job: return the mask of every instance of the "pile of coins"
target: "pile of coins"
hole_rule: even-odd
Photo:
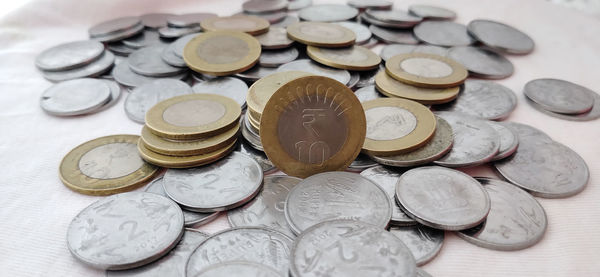
[[[86,265],[107,270],[107,276],[367,276],[429,276],[419,267],[432,260],[441,250],[446,232],[454,232],[469,243],[495,250],[520,250],[540,242],[548,225],[545,211],[534,197],[561,198],[577,194],[585,188],[590,176],[586,163],[577,153],[530,125],[500,121],[508,118],[518,103],[513,90],[487,79],[507,78],[513,74],[513,64],[503,55],[528,54],[534,50],[533,40],[523,32],[500,22],[479,19],[463,25],[452,21],[457,15],[446,8],[412,4],[407,11],[393,9],[390,1],[348,1],[348,5],[313,5],[311,0],[251,0],[244,3],[239,14],[221,17],[207,12],[176,15],[159,13],[113,19],[90,28],[90,40],[59,45],[41,53],[35,63],[49,81],[61,81],[45,91],[39,103],[47,113],[62,116],[85,114],[103,109],[118,100],[121,85],[130,89],[124,107],[128,118],[143,125],[140,136],[118,135],[99,138],[80,145],[67,154],[60,165],[60,178],[69,189],[89,195],[113,195],[96,201],[75,217],[67,232],[67,244],[74,257]],[[588,89],[563,80],[539,79],[525,85],[524,93],[531,105],[550,115],[571,120],[590,120],[600,117],[600,96]],[[210,221],[224,211],[232,228],[208,235],[193,229]],[[456,169],[491,164],[506,181],[489,178],[474,178]],[[379,55],[369,49],[379,43],[386,44]],[[149,183],[143,192],[122,193]],[[170,168],[159,177],[160,167]],[[99,76],[117,81],[91,79]],[[266,175],[279,170],[284,174]]]

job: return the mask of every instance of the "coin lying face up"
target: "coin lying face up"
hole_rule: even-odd
[[[182,81],[173,79],[158,79],[135,88],[131,92],[126,98],[124,106],[126,115],[132,120],[139,123],[145,123],[145,115],[149,109],[159,102],[173,97],[192,93],[192,90],[188,84]]]
[[[428,54],[415,53],[403,54],[397,55],[389,59],[386,63],[386,71],[390,76],[399,81],[416,86],[430,88],[442,88],[455,87],[463,83],[468,76],[468,72],[462,65],[455,61],[441,56]]]
[[[100,57],[104,51],[104,46],[100,42],[89,40],[84,41],[76,41],[58,45],[50,48],[44,51],[37,56],[35,62],[36,65],[39,69],[49,71],[59,71],[71,69],[90,63]]]
[[[425,21],[414,27],[414,34],[419,40],[433,45],[449,47],[456,46],[465,46],[470,45],[476,41],[468,34],[466,26],[458,23],[447,21]]]
[[[223,17],[213,17],[204,19],[200,24],[202,28],[206,31],[234,31],[243,32],[247,33],[251,35],[259,35],[265,33],[269,30],[270,25],[268,21],[259,17],[255,16],[235,15],[237,16]],[[221,49],[226,52],[228,51]]]
[[[331,49],[312,46],[307,46],[307,54],[314,60],[322,64],[337,68],[359,71],[371,70],[377,68],[381,62],[381,58],[372,51],[367,48],[359,46],[354,46],[347,48]]]
[[[567,81],[556,79],[537,79],[529,82],[525,85],[524,94],[531,100],[540,106],[549,111],[557,113],[572,114],[580,114],[589,111],[594,106],[594,96],[596,93],[584,87]]]
[[[172,201],[167,198],[152,193],[140,192],[129,192],[108,197],[93,203],[78,214],[70,224],[67,233],[67,246],[75,258],[84,263],[95,268],[117,270],[135,268],[149,263],[168,253],[180,240],[184,230],[183,226],[184,222],[181,209]]]
[[[493,79],[501,79],[506,78],[512,75],[514,71],[514,66],[507,58],[491,50],[479,47],[465,46],[457,46],[450,49],[447,56],[465,66],[469,72],[469,74],[475,77]]]
[[[101,80],[88,78],[75,79],[58,83],[45,90],[40,99],[40,107],[49,114],[59,116],[71,116],[91,113],[99,109],[111,99],[111,89],[108,84]]]
[[[60,177],[64,184],[71,189],[84,194],[95,195],[107,195],[135,189],[149,180],[157,173],[159,168],[143,161],[140,157],[137,151],[137,141],[140,137],[133,135],[113,135],[92,140],[78,146],[69,152],[63,159],[59,169]]]
[[[478,40],[487,46],[498,50],[513,54],[527,54],[533,51],[535,43],[529,36],[513,27],[496,21],[478,19],[470,22],[467,27],[468,28],[468,32]]]
[[[378,91],[389,97],[397,97],[412,100],[424,104],[438,104],[450,102],[458,96],[461,88],[459,86],[447,88],[442,88],[438,89],[434,88],[426,88],[409,85],[393,78],[382,69],[375,77],[375,84]]]
[[[350,6],[345,5],[333,4],[323,4],[321,5],[315,5],[307,7],[299,11],[298,15],[302,20],[307,21],[333,22],[338,21],[350,20],[358,15],[358,9]]]
[[[456,16],[455,12],[442,7],[426,5],[415,5],[409,5],[409,12],[423,18],[431,19],[444,20],[453,20]]]
[[[287,27],[288,37],[303,44],[321,47],[345,47],[354,44],[356,37],[353,31],[349,29],[336,24],[316,22],[298,22]]]

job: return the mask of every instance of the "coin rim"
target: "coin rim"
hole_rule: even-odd
[[[336,48],[337,47],[345,47],[353,45],[355,43],[356,37],[355,33],[351,30],[340,25],[335,24],[331,23],[321,22],[306,21],[303,21],[292,24],[286,28],[288,37],[292,40],[307,45],[322,47]],[[344,33],[345,33],[343,37],[337,40],[334,40],[326,38],[308,35],[299,31],[299,28],[303,25],[319,25],[332,26],[333,28],[337,28]]]
[[[236,126],[222,133],[215,136],[197,140],[183,140],[177,141],[171,140],[167,140],[158,136],[150,131],[147,126],[142,127],[141,137],[145,147],[154,152],[165,155],[174,156],[188,156],[206,154],[221,149],[232,142],[232,141],[237,139],[239,132],[240,125],[239,122]]]
[[[209,153],[199,155],[187,156],[170,156],[157,153],[152,151],[145,146],[145,144],[141,138],[138,139],[138,151],[141,157],[147,162],[159,166],[169,168],[184,168],[195,167],[214,162],[226,156],[234,150],[237,140],[237,139],[225,147]]]
[[[455,87],[463,83],[468,76],[468,72],[466,68],[458,62],[448,58],[437,55],[421,53],[408,53],[406,54],[399,54],[390,58],[386,62],[386,72],[393,78],[401,82],[415,86],[429,88],[442,88]],[[436,60],[446,64],[452,68],[452,73],[447,76],[439,78],[432,78],[414,75],[402,70],[400,65],[403,61],[412,58],[420,58]]]
[[[418,91],[429,88],[425,88],[412,86],[399,81],[391,77],[387,72],[382,70],[375,75],[375,86],[379,92],[389,97],[397,97],[412,100],[424,104],[441,104],[450,102],[457,98],[461,90],[461,86],[439,89],[435,89],[431,88],[430,90],[438,90],[438,92],[429,94],[422,94]],[[406,87],[395,86],[392,82],[397,82]],[[420,96],[429,96],[427,97],[418,97]]]
[[[315,61],[324,65],[336,68],[349,70],[360,71],[366,71],[378,68],[381,62],[381,58],[376,54],[368,48],[357,45],[351,46],[347,48],[340,48],[337,50],[342,50],[351,49],[354,51],[361,52],[367,55],[367,60],[359,63],[350,62],[346,60],[333,58],[322,52],[323,48],[318,47],[309,45],[306,49],[306,52],[311,59]],[[331,49],[327,49],[329,50],[336,51]]]

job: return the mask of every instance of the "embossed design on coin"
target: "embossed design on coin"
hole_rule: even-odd
[[[470,45],[476,41],[468,34],[466,26],[458,23],[447,21],[424,21],[417,25],[413,30],[415,35],[419,40],[433,45],[450,47],[453,46],[463,46]]]
[[[435,229],[420,225],[415,226],[401,227],[396,227],[394,226],[390,228],[389,232],[393,234],[401,240],[409,248],[415,259],[418,266],[424,265],[433,259],[440,251],[445,237],[444,231]]]
[[[72,69],[89,63],[100,57],[104,51],[104,46],[100,42],[89,40],[78,41],[61,44],[45,50],[36,57],[35,64],[40,70],[55,71],[59,71]]]

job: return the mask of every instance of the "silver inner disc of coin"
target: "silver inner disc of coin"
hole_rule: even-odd
[[[410,74],[423,77],[430,78],[441,78],[449,76],[453,73],[453,69],[447,64],[441,61],[436,60],[427,58],[410,58],[400,62],[400,68]]]
[[[417,127],[417,119],[414,114],[407,110],[399,107],[385,106],[381,106],[368,109],[365,112],[367,127],[366,138],[381,141],[398,139],[404,137],[412,132]]]
[[[180,127],[189,127],[200,126],[212,123],[222,118],[226,114],[226,110],[225,106],[218,102],[214,101],[197,99],[198,100],[192,100],[175,103],[164,110],[163,115],[163,120],[172,125]]]
[[[136,144],[128,143],[112,143],[99,146],[90,150],[80,158],[78,166],[81,172],[88,177],[96,179],[113,179],[122,177],[130,174],[141,168],[145,163],[139,155]]]

